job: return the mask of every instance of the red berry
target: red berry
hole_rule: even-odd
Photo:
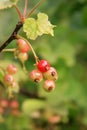
[[[42,73],[38,70],[32,70],[29,74],[29,76],[32,81],[39,82],[43,79]]]
[[[44,60],[40,60],[37,65],[38,70],[42,72],[45,72],[49,70],[50,68],[50,63],[49,65],[48,61]]]
[[[5,99],[1,99],[0,102],[0,106],[4,108],[8,107],[8,101]]]
[[[18,57],[23,64],[28,58],[28,54],[26,53],[22,53],[22,52],[18,54]]]
[[[23,52],[28,52],[30,49],[30,47],[25,40],[21,39],[18,39],[17,42],[18,47],[21,53],[22,52],[25,53]]]
[[[6,74],[4,77],[4,81],[7,85],[11,85],[14,80],[13,76],[9,74]]]
[[[57,80],[58,78],[58,74],[55,68],[54,67],[50,67],[50,68],[47,72],[46,71],[43,75],[45,79],[53,80]]]
[[[54,90],[55,86],[55,84],[53,80],[46,80],[43,85],[44,90],[48,91],[49,92]]]
[[[15,74],[18,70],[16,66],[12,64],[10,64],[7,66],[7,70],[9,74]]]
[[[19,106],[19,105],[18,101],[14,100],[13,99],[10,103],[10,107],[13,109],[17,109]]]

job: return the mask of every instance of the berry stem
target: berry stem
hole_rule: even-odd
[[[14,4],[14,6],[18,14],[19,18],[22,23],[24,23],[23,15],[22,14],[19,9],[17,5]]]
[[[25,5],[23,15],[24,19],[26,16],[27,10],[28,0],[25,0]]]
[[[2,53],[3,52],[13,52],[17,49],[15,48],[11,49],[3,49]]]
[[[36,9],[41,5],[39,4],[43,4],[41,3],[45,1],[46,0],[40,0],[31,10],[27,16],[26,18],[29,18],[31,15],[35,10]]]
[[[25,40],[30,47],[35,59],[36,63],[37,64],[39,60],[39,59],[34,50],[32,46],[28,40],[23,37],[19,35],[16,36],[17,39],[21,38],[21,39]]]

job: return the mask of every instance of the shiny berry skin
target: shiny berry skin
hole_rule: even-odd
[[[6,74],[4,77],[4,83],[8,85],[11,85],[14,80],[13,76],[9,74]]]
[[[53,80],[57,80],[58,78],[58,74],[55,68],[54,67],[50,67],[50,68],[47,72],[46,71],[43,75],[45,79]]]
[[[43,89],[48,92],[50,92],[54,90],[55,88],[55,84],[53,80],[45,80],[43,85]]]
[[[49,70],[50,68],[50,63],[49,65],[48,61],[44,60],[40,60],[37,65],[38,70],[43,73]]]
[[[33,81],[38,83],[39,82],[43,79],[42,73],[38,70],[32,70],[29,74],[29,78]]]
[[[23,53],[21,51],[18,55],[18,57],[23,64],[28,58],[28,54],[27,53]]]
[[[20,52],[24,53],[25,52],[29,52],[30,48],[30,47],[25,40],[21,39],[18,39],[17,42],[18,48]]]
[[[16,66],[12,64],[10,64],[7,66],[7,70],[9,74],[15,74],[18,70]]]
[[[10,103],[10,107],[13,109],[17,109],[19,106],[19,104],[17,100],[12,100]]]

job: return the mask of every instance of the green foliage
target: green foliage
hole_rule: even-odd
[[[22,107],[22,112],[23,110],[24,114],[29,115],[33,112],[40,109],[44,109],[45,105],[44,100],[43,102],[36,99],[27,99],[23,102]]]
[[[33,18],[28,18],[26,19],[24,24],[23,27],[24,32],[26,32],[27,37],[30,39],[34,40],[39,36],[43,35],[44,34],[49,34],[53,36],[54,35],[53,30],[54,26],[49,22],[51,21],[48,21],[48,16],[46,14],[42,13],[38,13],[37,18],[37,20],[36,20]]]

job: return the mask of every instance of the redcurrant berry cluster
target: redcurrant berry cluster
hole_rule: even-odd
[[[4,98],[3,97],[0,101],[0,115],[4,115],[8,113],[7,112],[14,116],[18,116],[20,112],[19,109],[19,105],[18,101],[14,99],[15,100],[11,100],[11,101]]]
[[[12,97],[12,93],[13,95],[15,91],[13,91],[17,88],[18,90],[19,86],[17,82],[16,82],[13,76],[13,75],[17,73],[18,71],[17,67],[13,64],[9,64],[6,69],[4,74],[3,81],[3,82],[7,89],[10,97],[11,95]]]
[[[44,79],[43,88],[45,90],[49,92],[53,90],[54,90],[55,86],[55,82],[58,78],[58,74],[55,68],[50,66],[50,63],[46,60],[39,60],[39,59],[36,54],[31,45],[26,39],[23,39],[18,37],[17,40],[17,50],[16,48],[15,53],[16,57],[20,59],[20,60],[23,64],[24,66],[24,62],[28,59],[28,52],[31,50],[33,53],[36,63],[35,66],[36,64],[36,69],[32,70],[29,74],[30,79],[33,81],[38,83]],[[16,86],[16,82],[15,84],[14,79],[12,75],[16,73],[17,72],[17,68],[13,65],[9,65],[7,68],[7,70],[8,74],[5,74],[4,79],[5,84],[9,86],[15,87]]]
[[[5,110],[8,106],[8,101],[6,99],[2,99],[1,101],[0,99],[0,114],[2,114],[6,111]]]
[[[34,81],[38,83],[39,82],[43,79],[45,80],[43,84],[43,86],[44,90],[45,90],[49,92],[53,90],[54,90],[55,86],[55,82],[58,78],[58,75],[56,69],[54,67],[50,67],[50,65],[47,60],[41,60],[39,61],[38,61],[37,65],[37,69],[33,70],[29,73],[29,76],[32,81]]]

